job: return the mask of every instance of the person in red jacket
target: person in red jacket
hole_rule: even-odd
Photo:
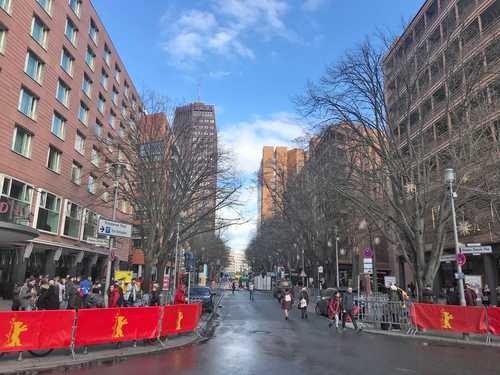
[[[184,287],[182,284],[177,290],[175,295],[174,304],[182,304],[186,303],[186,299]]]
[[[108,296],[108,307],[112,308],[115,307],[119,307],[120,294],[119,287],[116,285],[111,285],[109,289]]]
[[[339,328],[339,324],[341,309],[341,296],[339,292],[337,292],[335,296],[335,297],[329,299],[328,306],[328,311],[329,327],[330,329],[333,325],[333,321],[335,320],[335,325],[337,330]]]

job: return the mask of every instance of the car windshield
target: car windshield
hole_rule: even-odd
[[[210,295],[210,292],[208,288],[192,288],[190,292],[191,295],[208,296]]]

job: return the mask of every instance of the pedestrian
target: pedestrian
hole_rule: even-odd
[[[56,290],[58,295],[59,303],[59,308],[62,309],[66,309],[67,307],[67,303],[65,290],[65,286],[66,282],[64,278],[60,279],[58,276],[55,281],[56,281]]]
[[[184,287],[185,286],[181,285],[177,288],[177,290],[175,295],[174,304],[184,304],[186,303],[186,299]]]
[[[300,290],[299,297],[298,296],[299,302],[298,306],[301,312],[301,319],[307,319],[308,317],[307,310],[309,303],[309,297],[307,289],[304,287]]]
[[[339,327],[339,322],[341,314],[342,308],[342,301],[341,296],[339,292],[337,292],[334,296],[329,299],[328,306],[328,311],[329,327],[330,329],[333,325],[333,321],[335,321],[335,326],[338,331]]]
[[[152,289],[151,294],[150,292],[149,306],[158,306],[160,305],[159,286],[157,283],[154,283]]]
[[[120,295],[120,291],[118,286],[113,284],[114,285],[110,285],[108,295],[108,307],[111,308],[119,307]]]
[[[347,292],[343,294],[342,303],[342,329],[345,330],[345,323],[348,316],[351,320],[353,324],[355,330],[359,332],[362,330],[358,328],[355,318],[355,315],[353,314],[353,310],[355,306],[354,300],[354,296],[352,292],[352,287],[348,287]]]
[[[126,303],[127,301],[127,306],[131,306],[136,307],[140,305],[140,302],[142,297],[141,293],[140,286],[137,284],[136,279],[132,279],[131,283],[128,286],[127,291],[125,295]]]
[[[482,291],[482,302],[484,306],[489,306],[490,302],[490,298],[491,292],[489,287],[486,283]]]
[[[250,297],[250,301],[254,301],[254,286],[253,282],[250,282],[248,288]]]
[[[423,302],[428,304],[432,304],[434,299],[433,291],[430,285],[427,285],[422,292]]]
[[[47,310],[49,305],[49,285],[48,280],[44,279],[42,279],[40,283],[40,287],[36,304],[36,308],[39,310]]]
[[[285,321],[289,319],[289,312],[293,304],[293,298],[290,289],[286,289],[285,292],[285,293],[281,300],[282,309],[284,310],[285,317]]]
[[[20,305],[19,309],[23,311],[29,311],[33,310],[34,307],[33,302],[33,297],[32,293],[34,292],[34,285],[35,285],[34,281],[30,280],[31,279],[26,279],[25,283],[21,286],[19,293],[19,299]]]
[[[103,308],[104,306],[104,299],[102,295],[100,293],[100,287],[96,286],[91,289],[87,296],[86,303],[86,308]]]
[[[469,306],[476,306],[477,296],[476,292],[472,289],[470,284],[468,283],[465,285],[466,287],[464,295],[465,294],[466,305]]]
[[[236,283],[234,280],[232,283],[232,294],[234,295],[236,287]]]
[[[77,278],[73,277],[69,280],[68,280],[65,286],[65,292],[67,303],[67,308],[71,310],[80,308],[81,302],[81,297],[80,295],[79,288],[76,283],[76,279]]]
[[[15,283],[13,289],[13,294],[11,309],[13,311],[17,311],[19,310],[21,305],[20,298],[20,291],[22,286],[17,283]]]
[[[91,281],[86,277],[85,277],[80,281],[79,285],[79,289],[80,295],[82,302],[81,304],[83,308],[87,307],[87,299],[92,287]]]

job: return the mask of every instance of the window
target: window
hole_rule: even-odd
[[[75,161],[73,161],[71,173],[71,180],[74,184],[79,185],[81,184],[82,166],[78,163]]]
[[[31,156],[31,146],[33,134],[27,130],[21,127],[16,125],[14,129],[12,148],[13,151],[25,157],[30,158]]]
[[[115,65],[115,68],[114,77],[117,82],[121,81],[120,80],[120,75],[121,71],[118,65]]]
[[[483,31],[487,30],[493,25],[500,19],[500,0],[498,0],[493,3],[481,14],[482,26]]]
[[[97,46],[98,43],[98,35],[99,31],[94,21],[94,20],[91,19],[90,22],[89,31],[89,35],[90,37]]]
[[[70,7],[77,16],[80,17],[81,5],[81,0],[69,0],[69,5]]]
[[[4,25],[0,23],[0,54],[4,54],[6,45],[7,34],[8,30],[7,29]]]
[[[102,115],[103,112],[104,114],[105,108],[105,100],[101,93],[99,95],[97,105],[98,109]]]
[[[50,15],[51,14],[52,6],[52,0],[37,0],[38,4],[44,9],[44,11]]]
[[[103,183],[102,186],[103,191],[101,195],[101,199],[105,202],[108,202],[109,200],[109,186],[105,183]]]
[[[127,107],[125,103],[125,102],[122,101],[121,106],[121,115],[124,117],[126,117],[127,113]]]
[[[109,124],[111,128],[114,128],[115,122],[115,115],[113,111],[110,111],[110,112],[108,120]]]
[[[65,35],[67,38],[72,44],[72,45],[76,47],[77,43],[77,29],[75,25],[71,20],[72,19],[67,18],[66,23],[65,31]]]
[[[70,75],[71,77],[73,73],[73,67],[74,59],[68,51],[64,48],[63,48],[61,57],[61,61],[60,64],[64,71]]]
[[[85,125],[88,125],[89,110],[87,106],[82,102],[80,102],[79,116],[79,120]]]
[[[125,97],[127,97],[128,99],[129,93],[129,86],[127,81],[125,81],[124,86],[124,93]]]
[[[111,56],[111,52],[108,46],[105,43],[104,50],[104,60],[108,66],[110,66]]]
[[[63,234],[66,236],[72,237],[78,239],[80,235],[80,231],[82,214],[82,208],[74,203],[67,200],[65,210],[65,218]]]
[[[108,88],[108,79],[109,77],[105,70],[103,69],[101,72],[100,82],[104,89],[107,90]]]
[[[0,0],[0,8],[1,8],[8,13],[10,13],[10,0]]]
[[[95,56],[96,56],[93,50],[88,46],[87,49],[86,56],[85,60],[87,64],[91,69],[93,71],[95,67]]]
[[[59,138],[64,139],[65,130],[66,124],[66,119],[64,119],[61,115],[56,112],[54,112],[53,117],[51,129],[51,132]]]
[[[112,94],[112,100],[115,105],[117,105],[118,92],[114,86],[113,85]]]
[[[89,193],[94,194],[95,194],[95,177],[93,175],[89,175],[88,177],[87,190]]]
[[[42,191],[41,193],[39,206],[38,211],[36,228],[40,230],[50,232],[56,234],[58,233],[59,222],[60,216],[61,198],[58,197],[46,191]]]
[[[74,147],[76,151],[83,155],[84,155],[86,138],[85,137],[83,134],[77,131],[75,137],[75,145]]]
[[[57,100],[65,106],[68,107],[69,105],[69,98],[70,90],[69,86],[65,84],[62,80],[59,80],[57,86],[56,96]]]
[[[86,241],[91,238],[95,238],[99,235],[97,235],[99,215],[94,212],[90,210],[86,209],[84,213],[84,219],[83,240]]]
[[[34,15],[31,28],[31,35],[45,50],[47,47],[48,31],[49,31],[48,27],[41,21],[41,19]]]
[[[97,138],[101,137],[102,133],[103,126],[102,125],[99,121],[96,121],[95,128],[95,134]]]
[[[476,40],[479,35],[479,24],[477,19],[473,19],[475,20],[467,26],[464,31],[462,35],[463,43],[463,47]]]
[[[22,88],[20,94],[19,104],[18,108],[20,112],[21,112],[34,120],[36,119],[36,112],[38,100],[39,100],[35,95],[25,88]]]
[[[42,83],[43,77],[44,64],[42,60],[36,55],[32,51],[28,51],[27,54],[25,64],[25,73],[27,74],[34,80],[40,84]]]
[[[52,171],[58,173],[60,173],[60,166],[61,162],[62,152],[52,146],[49,146],[48,156],[47,163],[47,168]]]
[[[87,97],[91,98],[92,81],[91,80],[85,73],[84,75],[82,85],[82,90]]]
[[[6,197],[11,200],[12,200],[15,205],[15,216],[13,222],[17,224],[29,225],[31,214],[31,207],[33,187],[15,179],[4,177],[1,193],[1,196]]]
[[[91,156],[91,162],[94,166],[99,167],[99,153],[98,149],[94,146],[92,147]]]
[[[459,0],[457,3],[458,11],[460,19],[463,20],[469,15],[472,9],[475,5],[475,0]]]

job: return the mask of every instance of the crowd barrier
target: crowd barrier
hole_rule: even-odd
[[[75,348],[92,345],[151,339],[159,339],[163,337],[186,332],[195,331],[202,314],[202,304],[180,304],[152,307],[108,308],[72,310],[54,310],[32,311],[0,312],[0,353],[7,352],[19,352],[31,350],[62,349],[67,348],[74,352]]]
[[[500,307],[443,305],[437,304],[407,303],[383,301],[364,301],[361,305],[359,319],[363,322],[386,329],[399,329],[410,333],[415,332],[419,329],[458,333],[476,334],[500,336]]]

